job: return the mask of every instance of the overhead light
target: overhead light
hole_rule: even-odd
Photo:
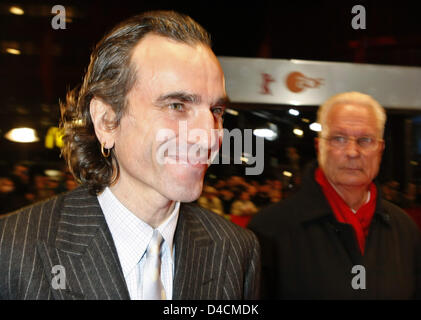
[[[20,55],[21,53],[21,51],[17,49],[11,48],[7,48],[6,51],[7,53],[15,55]]]
[[[283,175],[289,177],[293,176],[292,175],[292,173],[288,171],[283,171]]]
[[[310,121],[310,120],[306,118],[302,118],[301,120],[306,123],[309,123]]]
[[[275,140],[277,136],[277,134],[274,130],[267,128],[262,128],[258,129],[254,129],[253,131],[253,134],[258,137],[261,137],[271,141]]]
[[[322,128],[320,123],[315,122],[309,125],[310,130],[318,132],[320,132]]]
[[[303,131],[303,130],[296,128],[294,130],[293,128],[293,133],[298,136],[302,136],[304,132]]]
[[[27,128],[23,127],[25,128],[15,128],[9,131],[5,134],[5,138],[11,141],[16,142],[23,143],[27,143],[39,141],[39,139],[36,134],[35,130],[31,128]]]
[[[16,15],[22,15],[24,14],[24,10],[20,7],[16,6],[12,6],[9,8],[9,12]]]
[[[297,116],[301,113],[297,110],[292,108],[288,110],[289,114],[290,114],[294,116]]]

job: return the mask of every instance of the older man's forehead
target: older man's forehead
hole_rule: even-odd
[[[356,122],[367,123],[376,122],[377,120],[375,111],[367,105],[352,103],[338,103],[333,106],[328,112],[327,117],[327,122],[330,122],[334,124],[338,122],[338,121],[343,122]]]
[[[352,103],[337,103],[328,112],[323,130],[326,130],[345,133],[349,131],[356,132],[358,133],[359,131],[363,134],[372,133],[374,134],[382,128],[378,128],[378,123],[375,111],[367,105]]]

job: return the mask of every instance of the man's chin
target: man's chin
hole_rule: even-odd
[[[167,185],[167,198],[168,198],[174,201],[187,202],[192,202],[198,199],[202,193],[203,181],[204,180],[192,182],[189,183],[188,180],[184,180],[180,179],[181,180],[175,180],[173,184],[169,183]]]
[[[178,200],[176,200],[184,203],[190,203],[195,201],[201,196],[199,195],[200,196],[190,197],[182,197]]]
[[[177,194],[174,194],[170,195],[171,200],[176,201],[185,202],[187,203],[192,202],[196,200],[200,197],[201,193],[202,192],[192,192],[189,190],[187,190],[183,192],[177,192]]]
[[[346,186],[353,187],[364,187],[366,186],[371,182],[367,182],[367,180],[362,178],[350,177],[349,177],[345,179],[341,179],[339,182],[339,184]]]

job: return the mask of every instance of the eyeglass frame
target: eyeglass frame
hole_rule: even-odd
[[[355,141],[355,142],[359,149],[366,151],[372,151],[376,150],[379,146],[379,142],[384,142],[384,139],[380,139],[369,136],[362,136],[358,137],[352,136],[338,135],[334,135],[329,137],[323,136],[319,136],[319,138],[327,140],[332,147],[339,149],[343,149],[348,145],[350,141]],[[371,147],[365,147],[363,146],[357,141],[364,138],[368,138],[373,139],[373,143],[375,142],[376,144]],[[339,138],[337,137],[345,138],[345,140],[343,145],[332,145],[332,140],[335,138]]]

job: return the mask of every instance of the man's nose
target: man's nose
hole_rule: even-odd
[[[191,121],[188,121],[188,143],[193,144],[199,144],[202,148],[207,149],[211,149],[215,147],[218,143],[218,133],[219,129],[222,129],[222,123],[217,120],[214,116],[211,110],[200,110]]]
[[[349,139],[349,140],[346,146],[345,147],[346,155],[349,157],[355,157],[359,156],[360,152],[360,148],[358,144],[356,139]]]

